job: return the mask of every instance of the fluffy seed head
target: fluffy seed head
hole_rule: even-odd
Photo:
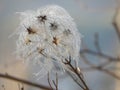
[[[62,8],[56,5],[49,5],[51,6],[46,6],[41,8],[36,11],[30,11],[20,12],[20,23],[16,34],[18,35],[18,38],[16,42],[16,52],[18,56],[26,61],[31,62],[32,62],[39,65],[40,67],[38,73],[34,74],[37,75],[43,75],[43,77],[46,73],[54,70],[54,66],[58,71],[60,70],[64,70],[64,65],[62,61],[69,58],[70,57],[72,57],[72,60],[76,60],[76,62],[77,62],[79,58],[80,42],[80,34],[77,29],[72,17]]]

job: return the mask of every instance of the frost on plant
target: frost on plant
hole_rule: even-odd
[[[20,23],[16,33],[18,36],[18,38],[16,42],[16,53],[18,56],[26,61],[31,63],[31,62],[36,65],[39,65],[40,67],[35,75],[40,76],[44,76],[48,72],[56,70],[58,71],[65,70],[65,66],[63,63],[64,60],[70,58],[68,57],[72,57],[72,60],[76,60],[76,62],[77,62],[79,58],[80,42],[80,34],[76,27],[76,26],[72,18],[64,9],[60,7],[55,5],[51,5],[51,6],[42,7],[36,11],[31,11],[19,12],[20,16]]]

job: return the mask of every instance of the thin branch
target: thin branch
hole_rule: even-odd
[[[109,75],[110,75],[115,78],[120,80],[120,76],[116,75],[115,73],[110,71],[111,70],[105,69],[104,68],[102,65],[104,64],[98,65],[96,65],[87,60],[87,59],[83,54],[82,56],[84,60],[84,63],[85,61],[88,66],[89,64],[89,67],[87,68],[81,68],[82,71],[87,71],[96,70],[101,71]]]
[[[90,66],[92,67],[82,68],[80,69],[83,71],[92,71],[97,70],[105,73],[119,80],[120,80],[120,76],[116,75],[115,73],[110,71],[111,70],[104,69],[100,67],[96,67],[98,66],[94,67]]]
[[[117,7],[116,10],[114,17],[113,15],[113,20],[112,24],[114,27],[119,40],[120,43],[120,28],[119,30],[117,23],[116,22],[117,14],[118,16],[119,7]]]
[[[53,89],[50,81],[50,76],[48,71],[48,83],[51,89]]]
[[[103,68],[99,71],[102,71],[107,74],[110,75],[115,78],[119,80],[120,80],[120,74],[119,76],[115,74],[116,73],[109,71],[111,70],[103,69]],[[99,69],[98,68],[98,70],[99,70]]]
[[[118,26],[114,21],[113,23],[112,23],[114,27],[119,40],[120,43],[120,32]]]
[[[58,74],[56,72],[56,90],[58,90]]]
[[[6,74],[4,74],[0,73],[0,78],[2,78],[12,80],[14,81],[23,83],[34,87],[40,88],[44,90],[54,90],[46,86],[35,83],[25,80],[19,78]]]
[[[94,36],[94,40],[95,38],[94,43],[94,44],[96,48],[99,53],[102,53],[99,42],[99,34],[96,32]]]
[[[52,80],[53,83],[56,89],[57,90],[58,90],[58,74],[56,72],[56,81]]]
[[[84,49],[80,51],[80,54],[90,54],[94,56],[98,56],[102,57],[111,61],[120,61],[120,58],[118,56],[117,58],[115,57],[110,56],[102,53],[96,52],[92,50],[88,49]]]
[[[79,86],[84,90],[89,90],[88,86],[87,85],[81,76],[79,72],[78,74],[77,68],[74,68],[71,63],[71,59],[70,57],[68,61],[66,58],[64,63],[63,61],[64,64],[70,66],[73,71],[79,78],[82,82],[85,87],[86,88]]]
[[[56,81],[52,80],[53,84],[55,87],[55,89],[53,89],[50,79],[49,72],[48,74],[48,83],[52,90],[58,90],[58,74],[56,72]]]
[[[104,62],[98,65],[100,67],[106,67],[106,66],[111,64],[113,62],[111,61],[107,61],[105,62]]]
[[[84,88],[78,81],[76,77],[75,79],[75,76],[70,73],[70,72],[66,70],[66,71],[71,78],[76,82],[77,85],[78,83],[78,87],[79,86],[84,90]]]

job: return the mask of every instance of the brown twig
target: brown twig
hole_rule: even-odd
[[[115,57],[110,56],[102,53],[96,52],[92,50],[88,49],[82,49],[80,52],[80,54],[89,54],[95,56],[99,56],[108,60],[113,61],[120,61],[120,58],[118,56],[117,58]]]
[[[94,43],[94,44],[98,52],[98,53],[102,53],[99,42],[99,34],[96,32],[94,36],[94,40],[95,38]]]
[[[115,78],[120,80],[120,76],[116,75],[115,73],[110,71],[111,70],[105,69],[104,68],[107,64],[112,63],[112,61],[108,61],[105,63],[99,64],[101,65],[96,65],[92,63],[88,60],[84,54],[81,54],[81,58],[82,57],[84,62],[90,67],[86,68],[80,68],[84,71],[88,71],[95,70],[101,71]],[[113,60],[115,59],[111,59],[109,60]],[[116,58],[115,60],[117,60]]]
[[[52,80],[53,84],[55,87],[55,89],[53,89],[50,79],[49,72],[48,74],[48,83],[51,89],[54,90],[58,90],[58,74],[56,72],[56,81],[54,80]]]
[[[85,87],[85,89],[81,84],[80,87],[84,90],[89,90],[89,89],[83,78],[82,79],[81,75],[77,70],[77,68],[73,68],[75,67],[71,64],[71,59],[70,57],[68,61],[66,58],[64,63],[63,61],[64,64],[70,66],[72,70],[78,77],[82,82]]]
[[[95,66],[90,66],[92,67],[82,68],[80,69],[83,71],[90,71],[97,70],[105,73],[119,80],[120,80],[120,76],[116,75],[115,73],[110,71],[110,70],[102,68],[103,67]]]
[[[56,72],[56,83],[54,83],[54,84],[56,88],[56,90],[58,90],[58,74]]]
[[[0,78],[2,78],[12,80],[14,81],[23,83],[34,87],[40,88],[44,90],[54,90],[46,86],[35,83],[22,79],[16,77],[6,74],[4,74],[0,73]]]
[[[114,27],[119,40],[120,43],[120,31],[117,24],[114,22],[112,23]]]
[[[48,83],[51,89],[53,90],[53,88],[50,81],[50,76],[48,71]]]
[[[118,8],[117,6],[116,11],[113,17],[113,21],[112,24],[115,29],[116,33],[118,37],[120,43],[120,28],[119,30],[118,25],[116,21],[116,19],[118,14],[119,6]]]

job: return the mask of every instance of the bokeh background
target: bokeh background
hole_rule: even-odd
[[[0,0],[0,72],[3,73],[8,73],[11,75],[15,76],[29,80],[36,82],[48,85],[49,84],[46,84],[46,77],[42,78],[41,80],[37,80],[33,77],[32,76],[33,69],[30,65],[29,68],[19,60],[18,61],[13,53],[15,50],[15,44],[16,36],[9,38],[8,37],[14,32],[18,25],[19,21],[19,16],[14,13],[27,10],[35,10],[45,5],[56,4],[61,6],[67,10],[74,19],[77,25],[80,32],[83,36],[83,40],[89,48],[94,49],[93,40],[94,42],[94,33],[98,32],[100,36],[100,45],[103,51],[107,54],[114,56],[118,55],[119,50],[120,51],[119,47],[119,43],[113,26],[112,25],[113,15],[114,17],[116,7],[120,4],[115,2],[117,1],[115,0]],[[105,74],[95,71],[97,72],[93,72],[85,73],[85,78],[87,83],[91,90],[120,90],[120,87],[116,87],[120,85],[120,81],[117,80]],[[61,78],[59,81],[59,89],[62,90],[80,90],[78,86],[68,77],[64,77],[66,78]],[[0,78],[0,90],[4,90],[2,85],[4,85],[6,89],[5,90],[18,90],[18,83],[12,82],[8,80],[5,80]],[[39,90],[31,87],[25,86],[25,90]]]

